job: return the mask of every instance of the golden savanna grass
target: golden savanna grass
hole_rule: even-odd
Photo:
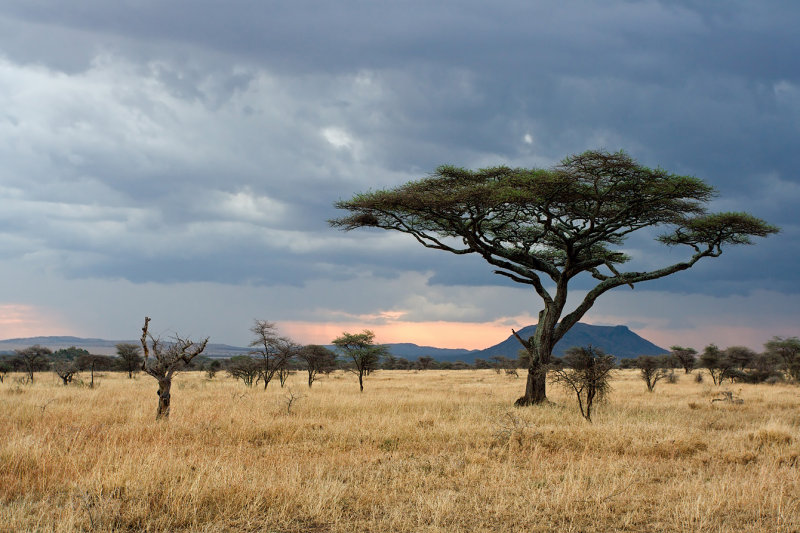
[[[249,388],[224,376],[209,381],[200,373],[179,374],[173,387],[171,420],[155,423],[156,381],[143,375],[132,381],[120,374],[105,373],[96,389],[60,385],[54,376],[41,374],[34,385],[20,385],[11,374],[0,387],[0,531],[265,531],[269,532],[600,531],[800,531],[800,387],[785,385],[723,385],[744,403],[711,402],[720,388],[682,375],[678,384],[659,383],[654,393],[648,393],[634,371],[617,372],[609,401],[598,409],[593,424],[581,419],[572,396],[550,386],[551,405],[518,409],[511,405],[524,386],[524,381],[487,371],[381,371],[369,377],[361,395],[354,375],[338,373],[321,378],[309,391],[301,374],[291,377],[287,387]],[[287,413],[288,388],[298,397]]]

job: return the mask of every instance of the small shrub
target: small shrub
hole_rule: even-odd
[[[699,373],[696,373],[694,379],[695,383],[703,383],[703,374]]]
[[[640,377],[646,384],[648,392],[653,392],[657,382],[674,374],[674,370],[670,368],[668,359],[663,357],[645,356],[640,356],[635,361],[636,366],[640,371]]]
[[[556,367],[553,371],[551,380],[555,383],[559,383],[567,389],[575,392],[581,414],[586,420],[591,422],[591,418],[593,403],[603,401],[611,389],[609,382],[611,377],[611,373],[615,366],[615,361],[613,356],[605,354],[601,349],[589,346],[585,348],[575,347],[568,349],[563,359],[564,367]]]

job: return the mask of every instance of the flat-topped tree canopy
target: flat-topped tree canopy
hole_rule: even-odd
[[[328,222],[346,231],[367,226],[409,233],[423,246],[459,254],[478,253],[500,273],[516,282],[533,286],[544,303],[535,335],[529,339],[518,338],[532,356],[527,388],[521,403],[537,403],[545,399],[543,367],[549,362],[553,346],[590,308],[598,296],[615,287],[660,278],[691,267],[701,258],[720,256],[723,245],[752,243],[751,236],[765,237],[779,229],[747,213],[707,213],[706,205],[715,195],[715,190],[701,179],[642,166],[625,153],[595,150],[568,157],[551,169],[528,169],[500,166],[475,171],[451,166],[441,166],[431,176],[390,189],[362,193],[334,205],[351,213]],[[686,245],[690,255],[683,261],[648,272],[622,271],[618,268],[630,259],[621,248],[629,234],[645,228],[662,228],[657,240],[668,246]],[[598,281],[574,310],[565,314],[568,284],[575,276],[586,272]]]

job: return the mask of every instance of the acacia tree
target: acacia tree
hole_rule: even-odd
[[[689,374],[695,366],[697,354],[697,351],[693,348],[677,346],[672,346],[670,354],[681,366],[684,370],[685,374]]]
[[[800,339],[793,337],[787,338],[775,337],[764,345],[767,353],[776,357],[781,361],[781,365],[783,369],[790,377],[793,381],[800,382]]]
[[[736,367],[739,371],[743,371],[747,367],[753,362],[757,355],[755,351],[745,346],[733,346],[725,349],[724,354],[730,362],[732,366]]]
[[[704,348],[704,350],[700,357],[700,363],[702,367],[707,369],[715,385],[721,385],[725,379],[732,379],[733,376],[732,371],[734,366],[727,356],[724,351],[720,350],[715,344],[710,344]]]
[[[49,366],[48,356],[53,353],[49,348],[40,346],[39,344],[20,350],[15,350],[16,355],[15,360],[18,365],[22,368],[24,372],[28,374],[29,383],[34,383],[34,372],[42,370],[46,370]]]
[[[476,253],[497,269],[496,273],[533,288],[543,303],[535,333],[526,339],[511,330],[530,355],[525,394],[516,401],[519,406],[546,401],[546,372],[555,344],[580,320],[602,294],[616,287],[657,279],[688,269],[703,258],[719,256],[727,245],[750,244],[753,236],[764,237],[778,229],[746,213],[707,213],[705,207],[716,191],[700,179],[644,167],[622,152],[589,151],[568,157],[552,169],[515,169],[499,166],[476,171],[443,165],[430,177],[391,189],[357,194],[351,199],[334,204],[351,214],[328,221],[332,226],[347,230],[368,226],[410,234],[423,246],[458,254]],[[649,271],[622,271],[618,267],[630,259],[620,248],[630,233],[657,227],[666,230],[656,239],[665,246],[687,246],[689,255],[682,261]],[[592,276],[596,282],[574,309],[566,309],[569,285],[581,274]]]
[[[371,331],[365,329],[362,333],[352,334],[345,332],[339,337],[333,340],[332,342],[344,357],[351,360],[351,365],[346,368],[357,375],[359,380],[360,391],[363,392],[363,378],[371,372],[377,370],[380,358],[388,353],[388,349],[382,345],[374,345],[375,334]]]
[[[229,375],[235,379],[241,379],[246,387],[251,387],[260,374],[260,364],[255,358],[245,355],[235,356],[230,358],[227,364],[227,371]]]
[[[198,343],[175,335],[171,342],[165,343],[159,338],[149,334],[148,330],[150,318],[146,316],[142,330],[141,343],[144,355],[141,369],[158,381],[158,404],[156,419],[168,418],[170,411],[170,393],[172,381],[175,374],[187,365],[207,347],[208,337]]]
[[[123,371],[127,371],[129,379],[133,379],[133,373],[138,372],[142,365],[141,349],[139,345],[128,343],[120,343],[115,346],[119,360],[119,366]]]
[[[311,344],[298,349],[297,358],[304,362],[308,375],[308,385],[310,389],[319,372],[329,372],[336,368],[336,354],[330,350],[323,346]]]
[[[635,366],[639,369],[641,378],[646,384],[648,392],[653,392],[657,382],[668,377],[672,371],[668,367],[668,361],[665,357],[645,356],[639,356],[635,361]]]

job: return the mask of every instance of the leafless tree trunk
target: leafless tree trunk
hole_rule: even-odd
[[[150,318],[146,316],[142,331],[141,342],[144,355],[142,370],[156,379],[159,385],[158,392],[158,407],[155,419],[168,419],[170,411],[170,392],[173,376],[204,350],[208,342],[208,337],[198,344],[194,342],[176,335],[171,343],[164,345],[160,339],[152,336],[148,332]],[[154,357],[150,360],[151,350]],[[148,347],[148,338],[151,342]]]

